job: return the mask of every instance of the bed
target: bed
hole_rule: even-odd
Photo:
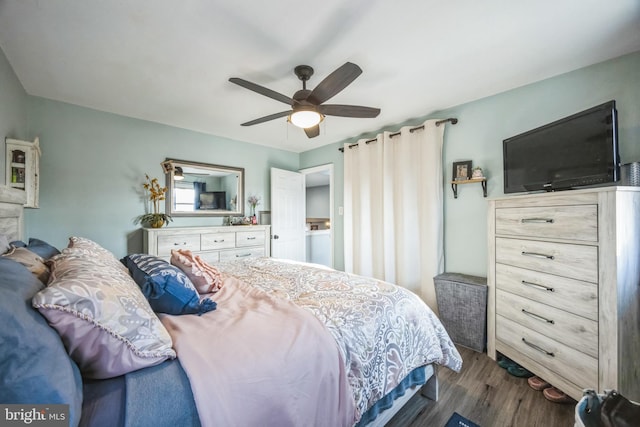
[[[0,403],[68,404],[71,426],[150,426],[247,425],[383,426],[418,390],[431,399],[437,399],[436,365],[460,371],[462,360],[439,320],[417,296],[394,285],[318,266],[262,258],[216,264],[216,292],[198,291],[197,297],[185,297],[169,288],[149,290],[139,280],[142,273],[149,284],[149,270],[136,269],[146,263],[153,268],[160,267],[143,254],[131,254],[120,261],[97,243],[81,237],[71,237],[68,248],[56,248],[33,237],[22,243],[21,254],[37,254],[51,270],[44,271],[6,256],[0,257],[0,323],[11,325],[1,330]],[[0,186],[0,234],[19,242],[23,241],[21,194]],[[160,301],[168,295],[174,298],[168,303]],[[67,303],[81,293],[83,299]],[[121,312],[109,312],[116,304]]]

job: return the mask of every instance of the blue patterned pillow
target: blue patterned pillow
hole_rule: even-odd
[[[199,294],[190,280],[181,270],[166,261],[154,256],[146,254],[133,254],[125,257],[121,260],[131,273],[134,280],[141,289],[154,311],[161,313],[176,314],[202,314],[216,309],[216,303],[207,298],[202,301],[199,300]]]

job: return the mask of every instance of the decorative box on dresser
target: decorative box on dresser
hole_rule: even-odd
[[[495,359],[498,352],[510,358],[577,400],[583,395],[583,389],[591,388],[601,392],[606,389],[615,389],[631,400],[640,401],[640,187],[613,187],[608,187],[496,198],[489,201],[488,224],[488,355]]]
[[[143,252],[169,260],[173,249],[187,249],[198,255],[207,262],[215,262],[248,257],[261,257],[270,256],[270,225],[256,225],[252,226],[213,226],[189,227],[143,228]]]

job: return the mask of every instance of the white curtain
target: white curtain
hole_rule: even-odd
[[[443,231],[443,194],[442,149],[445,124],[436,125],[436,120],[429,120],[424,123],[424,128],[405,127],[395,134],[387,132],[378,135],[374,141],[361,140],[356,144],[345,144],[344,197],[345,267],[346,271],[391,282],[409,289],[422,297],[432,309],[437,310],[433,277],[444,270]]]

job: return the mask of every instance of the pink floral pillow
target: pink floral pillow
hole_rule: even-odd
[[[184,272],[194,285],[199,294],[203,294],[216,292],[222,287],[222,279],[220,271],[216,268],[208,264],[197,255],[194,256],[190,250],[182,249],[177,250],[172,250],[170,262]]]

